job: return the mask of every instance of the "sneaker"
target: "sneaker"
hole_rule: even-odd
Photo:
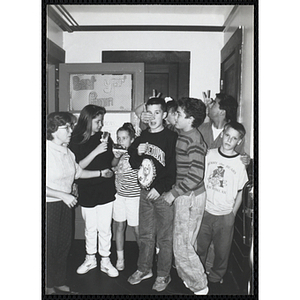
[[[152,288],[153,289],[159,292],[160,292],[166,289],[167,285],[171,282],[171,276],[169,275],[165,277],[157,277],[155,282]]]
[[[126,260],[122,259],[118,259],[116,265],[117,270],[121,271],[124,270],[125,265],[124,267],[124,261]]]
[[[194,293],[196,295],[207,295],[209,290],[208,287],[207,287],[203,289]]]
[[[102,259],[101,261],[100,268],[101,271],[105,273],[110,277],[115,277],[119,276],[119,273],[117,269],[111,264],[110,260],[109,260],[104,263]]]
[[[150,270],[147,272],[142,272],[138,270],[136,272],[131,275],[128,279],[128,282],[133,285],[140,283],[143,280],[149,278],[153,276],[152,270]]]
[[[78,267],[77,272],[79,274],[84,274],[91,270],[92,269],[96,267],[97,267],[97,263],[95,255],[86,255],[85,261],[84,261],[82,265]]]

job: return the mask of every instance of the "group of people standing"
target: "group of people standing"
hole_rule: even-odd
[[[84,274],[97,266],[96,253],[101,256],[100,270],[111,277],[117,277],[125,267],[124,246],[124,234],[126,223],[133,227],[139,250],[137,269],[127,280],[133,285],[153,276],[152,270],[154,250],[157,252],[157,273],[153,289],[159,292],[163,291],[171,281],[170,272],[174,256],[177,273],[187,287],[197,295],[205,295],[209,291],[208,282],[216,283],[221,282],[226,272],[233,233],[234,218],[241,203],[241,191],[247,180],[246,166],[250,156],[242,155],[245,130],[242,124],[236,122],[237,103],[234,98],[224,94],[217,94],[207,107],[201,100],[193,98],[184,98],[177,101],[172,100],[168,102],[161,98],[151,97],[147,102],[143,112],[138,113],[141,120],[142,133],[137,137],[132,123],[126,123],[117,130],[117,148],[110,136],[106,137],[102,131],[105,108],[94,105],[86,105],[81,112],[77,124],[75,116],[68,112],[51,113],[47,117],[46,216],[46,294],[65,293],[73,293],[66,284],[66,265],[71,243],[72,233],[71,208],[79,203],[85,224],[85,234],[86,256],[84,262],[77,270],[77,274]],[[112,237],[111,226],[112,218],[116,223],[116,238],[117,260],[115,268],[109,259]],[[205,269],[205,263],[210,243],[214,244],[215,257],[213,266],[208,273]],[[207,109],[210,121],[204,124]],[[72,192],[75,182],[77,193]]]

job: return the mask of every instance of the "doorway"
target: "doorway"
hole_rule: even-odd
[[[238,104],[240,104],[241,79],[241,65],[242,43],[242,29],[240,26],[235,32],[226,44],[221,51],[221,70],[220,91],[233,97],[237,100]]]
[[[168,96],[177,99],[189,96],[190,59],[190,52],[186,51],[102,51],[102,62],[141,62],[145,64],[144,101],[153,95],[153,89],[156,93],[160,93],[163,98]]]

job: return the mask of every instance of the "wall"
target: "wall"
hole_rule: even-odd
[[[56,44],[60,47],[63,48],[63,32],[61,28],[48,17],[47,20],[47,37]]]
[[[224,46],[239,26],[243,26],[243,48],[242,52],[241,97],[239,112],[239,121],[243,123],[247,132],[246,137],[245,150],[253,158],[253,133],[254,89],[254,76],[253,72],[254,50],[253,51],[254,43],[254,11],[253,6],[243,5],[238,7],[235,13],[230,20],[229,19],[224,34]]]
[[[219,92],[220,62],[220,51],[223,45],[223,33],[205,32],[80,32],[66,33],[65,31],[63,47],[66,52],[66,63],[92,63],[101,62],[101,52],[105,50],[122,50],[177,51],[191,51],[190,84],[190,97],[202,98],[202,92],[208,89],[212,90],[212,95]]]

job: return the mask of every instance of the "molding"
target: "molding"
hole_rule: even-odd
[[[232,9],[230,13],[225,21],[223,26],[225,31],[226,28],[231,22],[238,9],[239,5],[235,5]]]
[[[109,26],[70,26],[71,32],[80,31],[183,31],[206,32],[223,32],[225,28],[224,26],[188,26],[182,25],[184,26],[174,25],[111,25]]]

